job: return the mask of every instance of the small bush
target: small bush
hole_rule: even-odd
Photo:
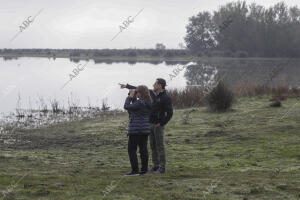
[[[204,50],[204,56],[211,57],[213,57],[212,51],[210,50]]]
[[[235,53],[235,57],[240,58],[244,58],[249,57],[249,56],[248,52],[244,51],[236,51]]]
[[[164,57],[174,57],[175,56],[174,52],[170,51],[167,51],[164,55]]]
[[[79,57],[80,55],[80,53],[78,52],[72,52],[74,53],[70,53],[69,56],[72,57]]]
[[[202,52],[197,52],[196,55],[198,57],[203,57],[204,55],[204,53]]]
[[[224,57],[225,56],[223,51],[215,50],[212,51],[212,56],[217,57]]]
[[[138,54],[134,51],[130,51],[128,54],[129,57],[136,57],[137,55]]]
[[[234,99],[234,95],[232,91],[221,81],[220,81],[216,87],[212,89],[212,90],[207,96],[207,100],[209,107],[212,111],[226,111],[230,109],[233,103]]]
[[[281,103],[279,100],[277,100],[273,102],[269,105],[272,107],[281,107],[282,104]]]
[[[224,52],[224,56],[227,57],[234,57],[234,53],[229,50],[227,50]]]
[[[159,50],[154,50],[149,54],[152,56],[161,56],[161,51]]]

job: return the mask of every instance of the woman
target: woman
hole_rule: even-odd
[[[151,99],[149,90],[148,90],[147,86],[142,85],[137,87],[136,90],[130,90],[130,94],[126,99],[124,107],[130,114],[130,119],[128,131],[129,140],[128,141],[128,152],[132,171],[128,173],[124,176],[131,176],[142,175],[148,172],[148,154],[147,145],[148,135],[150,134],[150,130],[149,115],[150,115],[152,99]],[[137,153],[137,146],[139,146],[141,160],[142,164],[141,170],[139,173]],[[136,95],[137,99],[133,103],[132,101]]]

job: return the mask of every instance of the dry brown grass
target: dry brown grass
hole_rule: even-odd
[[[289,88],[287,81],[281,77],[280,81],[272,86],[262,85],[252,81],[253,82],[247,81],[249,82],[242,81],[238,83],[236,87],[234,87],[234,93],[238,96],[247,96],[249,97],[254,96],[265,95],[269,95],[273,96],[271,100],[281,100],[279,101],[285,100],[289,97],[299,97],[300,95],[300,88]]]
[[[279,81],[271,86],[263,85],[257,83],[253,81],[241,81],[232,89],[236,97],[251,97],[258,96],[267,95],[271,96],[270,101],[275,102],[280,102],[285,100],[289,97],[300,97],[300,88],[289,88],[287,81],[283,77]],[[205,103],[205,97],[207,93],[207,89],[200,87],[189,87],[185,89],[172,89],[167,91],[172,100],[174,108],[186,108],[204,105]]]
[[[173,106],[176,108],[185,108],[203,105],[204,103],[204,99],[205,93],[203,89],[204,88],[195,87],[191,87],[193,88],[179,89],[174,89],[168,90],[168,95],[172,98]]]

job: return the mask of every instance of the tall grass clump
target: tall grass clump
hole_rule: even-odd
[[[217,86],[213,88],[207,96],[206,99],[209,107],[212,111],[223,112],[224,112],[230,109],[231,108],[234,101],[234,93],[226,86],[224,82],[220,81],[217,85]]]

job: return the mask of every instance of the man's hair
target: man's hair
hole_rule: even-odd
[[[159,78],[156,79],[158,83],[159,84],[162,86],[162,89],[165,89],[166,83],[165,79]]]

